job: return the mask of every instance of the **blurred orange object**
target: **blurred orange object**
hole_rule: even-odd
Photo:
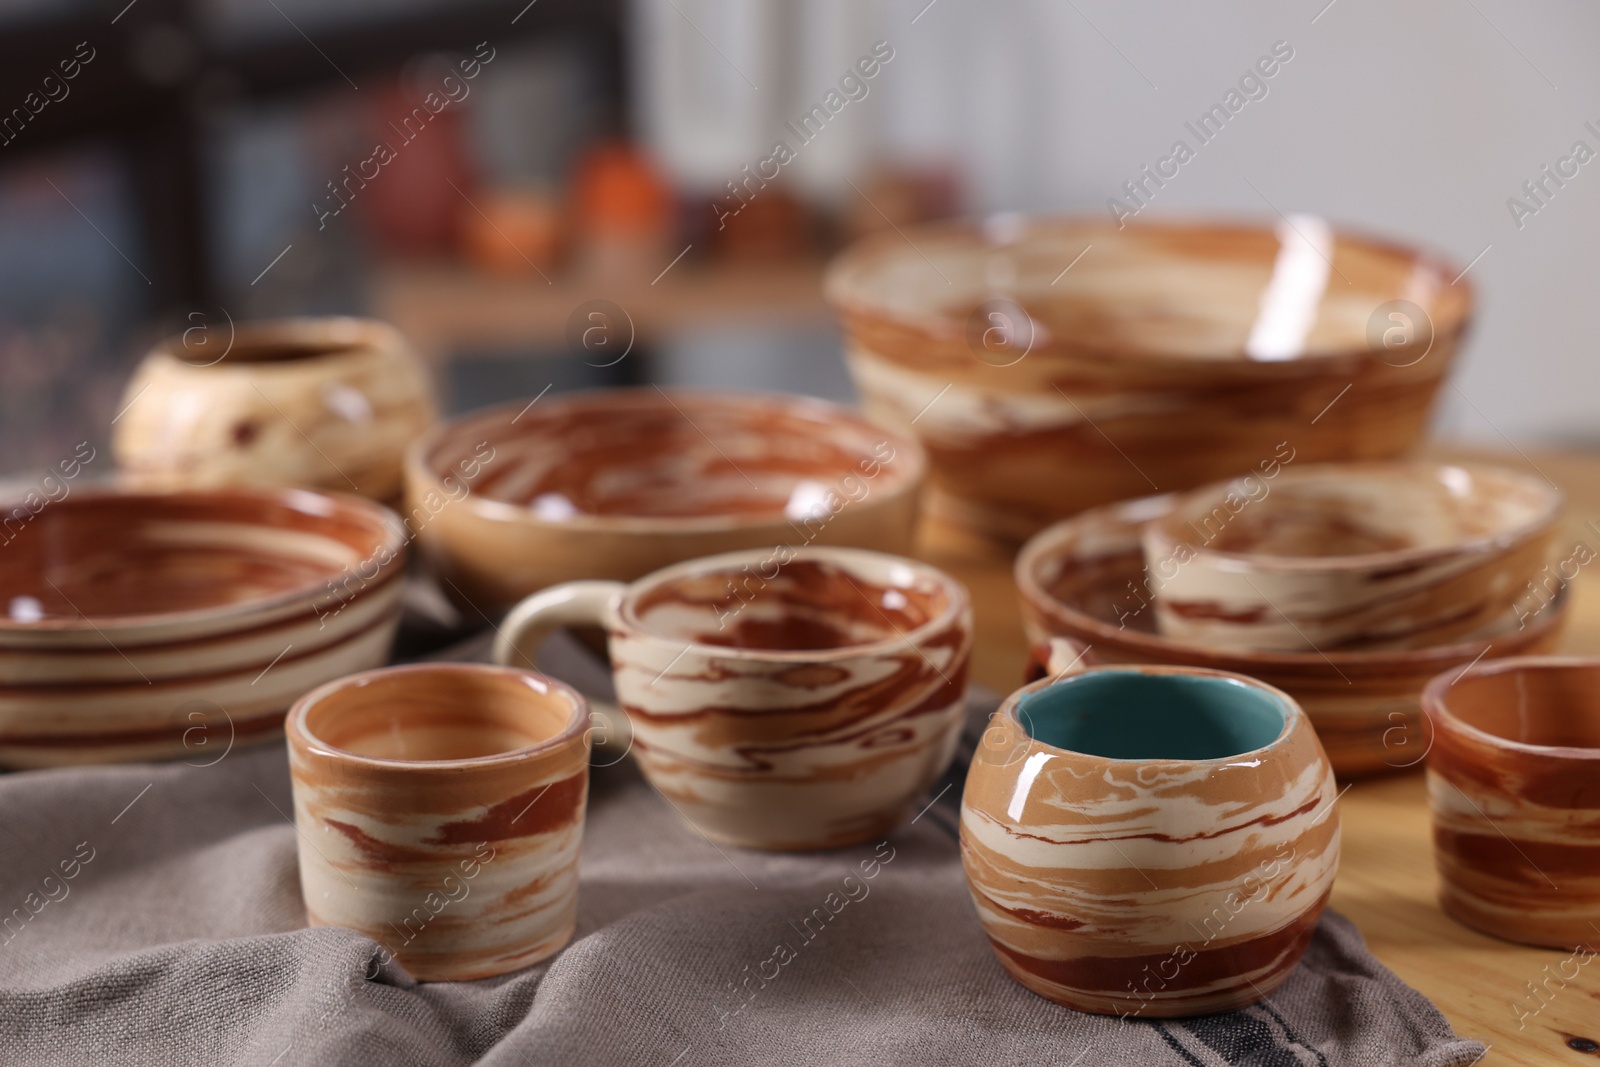
[[[677,250],[672,248],[674,229],[674,198],[671,188],[647,154],[625,141],[601,141],[583,152],[574,170],[572,192],[579,259],[587,272],[608,275],[652,274],[666,267]]]
[[[532,189],[505,189],[485,192],[475,197],[473,205],[461,204],[461,253],[475,267],[486,272],[505,275],[552,274],[559,263],[565,238],[562,207],[557,197],[548,191]]]

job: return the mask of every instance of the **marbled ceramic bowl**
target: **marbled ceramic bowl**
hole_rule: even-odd
[[[302,891],[310,924],[344,926],[369,936],[419,980],[467,980],[503,974],[543,961],[567,943],[574,929],[588,778],[588,708],[582,697],[565,686],[529,672],[476,664],[423,664],[365,672],[324,685],[296,702],[287,725]]]
[[[1526,657],[1483,663],[1441,674],[1424,691],[1423,702],[1435,735],[1426,761],[1441,905],[1453,918],[1484,933],[1514,941],[1568,949],[1596,943],[1600,921],[1600,659]]]
[[[1562,509],[1563,494],[1542,479],[1490,466],[1391,462],[1281,467],[1273,477],[1257,473],[1180,495],[1171,512],[1146,526],[1142,538],[1159,631],[1169,638],[1216,649],[1312,652],[1347,648],[1388,649],[1427,648],[1517,624],[1517,604],[1543,566]]]
[[[233,745],[279,737],[285,712],[298,695],[330,679],[385,662],[397,623],[406,538],[392,511],[364,499],[298,490],[236,490],[159,494],[80,490],[43,508],[0,552],[0,766],[25,767],[182,757],[195,764],[219,760]]]
[[[139,366],[125,391],[122,410],[113,429],[113,453],[126,483],[137,489],[166,490],[237,486],[298,486],[356,493],[382,500],[394,500],[400,492],[402,459],[406,447],[435,421],[436,412],[428,373],[398,331],[385,323],[354,318],[332,317],[198,325],[156,346]]]
[[[1288,439],[1303,462],[1390,458],[1416,442],[1469,319],[1473,299],[1455,267],[1408,248],[1333,229],[1316,217],[1298,216],[1275,225],[1131,222],[1120,229],[1100,221],[1003,218],[978,225],[942,224],[874,237],[846,252],[828,271],[826,293],[844,320],[849,365],[870,416],[917,434],[929,451],[934,505],[955,519],[985,533],[1018,539],[1079,510],[1152,492],[1187,489],[1252,469]]]
[[[1022,985],[1069,1008],[1097,1013],[1157,1017],[1203,1014],[1240,1008],[1269,994],[1290,975],[1309,942],[1337,872],[1339,836],[1334,775],[1308,719],[1289,695],[1242,675],[1184,667],[1101,667],[1027,685],[1004,702],[975,754],[962,799],[961,851],[972,899],[1000,963]]]
[[[846,408],[811,398],[709,391],[643,389],[598,391],[515,403],[478,411],[442,427],[412,450],[407,459],[407,512],[431,516],[419,526],[419,541],[450,595],[487,611],[499,610],[544,587],[571,579],[631,580],[669,564],[728,550],[774,546],[851,545],[900,554],[911,546],[926,458],[913,439],[872,425]],[[471,467],[470,494],[459,473]]]
[[[1164,495],[1096,509],[1054,525],[1031,539],[1017,556],[1014,573],[1030,643],[1066,636],[1089,646],[1095,659],[1108,664],[1172,664],[1216,669],[1250,675],[1291,694],[1307,712],[1339,776],[1364,775],[1419,766],[1429,738],[1418,699],[1423,688],[1441,670],[1464,667],[1475,660],[1552,650],[1558,642],[1570,598],[1564,589],[1545,606],[1494,632],[1424,648],[1394,651],[1256,652],[1216,649],[1163,636],[1156,631],[1151,575],[1147,572],[1141,542],[1144,525],[1169,513],[1174,499]]]
[[[664,568],[631,584],[591,581],[556,586],[527,599],[506,617],[494,654],[502,664],[534,651],[543,635],[560,626],[601,624],[607,630],[617,698],[632,727],[632,752],[647,779],[695,829],[713,840],[762,849],[812,851],[875,839],[911,815],[924,792],[948,768],[961,732],[973,633],[969,597],[961,583],[924,563],[857,549],[777,547],[719,555]]]

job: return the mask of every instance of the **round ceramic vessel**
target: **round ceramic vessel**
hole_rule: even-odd
[[[919,436],[929,453],[935,506],[956,520],[985,533],[1018,540],[1077,511],[1150,492],[1186,489],[1253,469],[1287,439],[1306,462],[1390,458],[1405,452],[1424,431],[1430,406],[1469,321],[1472,299],[1456,267],[1409,248],[1355,235],[1308,215],[1271,225],[1133,222],[1119,228],[1100,221],[999,216],[981,224],[938,224],[866,240],[835,260],[824,285],[844,322],[849,366],[869,415]]]
[[[1160,632],[1171,638],[1218,649],[1314,652],[1345,648],[1388,649],[1422,648],[1449,643],[1490,627],[1515,626],[1519,604],[1543,566],[1562,508],[1564,495],[1542,479],[1497,467],[1414,463],[1318,464],[1253,474],[1184,494],[1167,515],[1146,525],[1142,538]]]
[[[45,507],[0,550],[0,766],[17,768],[179,757],[198,766],[218,761],[234,746],[278,737],[289,705],[305,691],[339,676],[377,666],[387,659],[399,616],[406,535],[391,511],[366,499],[298,490],[237,490],[152,494],[82,489]]]
[[[1018,555],[1014,570],[1025,628],[1032,645],[1063,636],[1092,647],[1093,657],[1106,664],[1173,664],[1244,673],[1292,694],[1310,717],[1338,775],[1346,777],[1420,768],[1430,737],[1419,702],[1422,689],[1439,671],[1462,668],[1476,660],[1552,650],[1558,643],[1571,598],[1565,588],[1524,617],[1465,638],[1423,648],[1385,651],[1343,650],[1300,652],[1232,651],[1167,637],[1156,631],[1153,586],[1161,577],[1147,569],[1140,539],[1147,524],[1169,514],[1174,502],[1169,494],[1096,509],[1050,527],[1030,540]]]
[[[288,319],[193,328],[156,346],[138,367],[124,394],[124,408],[113,430],[113,451],[123,477],[135,488],[165,490],[237,486],[298,486],[353,493],[389,501],[400,495],[403,451],[437,419],[428,373],[397,330],[377,321],[339,317]]]
[[[734,549],[848,545],[895,553],[910,550],[926,459],[915,439],[876,427],[844,407],[808,398],[710,391],[649,389],[596,391],[491,407],[443,426],[408,454],[406,519],[452,596],[487,610],[503,609],[539,589],[571,579],[631,580],[672,563]]]
[[[1570,949],[1594,944],[1600,915],[1600,659],[1527,657],[1490,662],[1442,674],[1426,688],[1422,699],[1435,735],[1426,762],[1442,908],[1454,918],[1479,931],[1512,941]]]
[[[1026,686],[1003,702],[974,758],[963,795],[960,849],[978,916],[1001,963],[1018,983],[1076,1010],[1127,1017],[1170,1017],[1226,1011],[1256,1002],[1288,978],[1311,937],[1337,872],[1339,833],[1333,772],[1305,715],[1287,694],[1243,676],[1181,667],[1096,667]]]
[[[588,705],[574,690],[533,673],[475,664],[427,664],[376,670],[341,679],[306,694],[290,713],[287,729],[303,895],[310,924],[343,926],[369,936],[419,980],[466,980],[504,974],[547,959],[567,943],[574,929],[588,774]]]
[[[581,582],[555,587],[529,598],[507,615],[495,656],[502,663],[534,650],[541,636],[559,625],[601,624],[607,630],[617,698],[632,727],[632,752],[647,779],[694,828],[711,839],[751,848],[797,850],[831,848],[877,838],[910,815],[924,792],[949,767],[963,724],[973,621],[968,596],[962,584],[924,563],[868,551],[833,548],[795,551],[769,549],[712,556],[663,569],[633,583]]]

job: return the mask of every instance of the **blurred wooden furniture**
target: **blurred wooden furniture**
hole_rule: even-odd
[[[460,348],[498,349],[524,356],[530,347],[566,351],[569,325],[581,307],[595,301],[608,301],[624,312],[640,345],[694,324],[715,321],[759,321],[765,323],[831,323],[834,317],[820,295],[821,262],[814,261],[705,267],[685,259],[672,264],[663,261],[657,278],[612,282],[557,275],[550,282],[538,276],[494,277],[455,264],[389,265],[377,272],[373,314],[398,326],[427,361],[441,361]]]
[[[1435,904],[1436,880],[1423,778],[1420,771],[1356,782],[1338,803],[1343,827],[1342,862],[1330,904],[1359,927],[1376,957],[1435,1003],[1458,1033],[1489,1044],[1482,1066],[1572,1064],[1584,1053],[1600,1053],[1600,962],[1578,963],[1568,952],[1519,946],[1473,932],[1447,918]],[[919,555],[965,581],[973,596],[978,635],[972,664],[975,679],[1004,694],[1020,685],[1027,649],[1011,573],[1011,552],[948,526],[929,523],[922,530]],[[1432,456],[1493,462],[1547,476],[1568,494],[1568,510],[1556,541],[1564,558],[1579,539],[1600,552],[1600,455],[1479,453],[1433,448]],[[1562,652],[1600,656],[1600,563],[1580,570]]]

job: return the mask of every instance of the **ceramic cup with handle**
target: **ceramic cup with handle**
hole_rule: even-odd
[[[523,601],[508,614],[494,653],[498,662],[521,662],[552,629],[600,624],[606,631],[617,697],[633,729],[632,751],[649,783],[694,827],[710,839],[752,848],[802,850],[836,847],[877,837],[905,818],[953,758],[962,723],[973,626],[968,594],[958,581],[921,562],[859,549],[784,547],[711,556],[664,568],[632,583],[580,581],[547,589]]]
[[[1435,647],[1517,624],[1517,605],[1541,570],[1563,505],[1563,494],[1541,478],[1491,466],[1397,462],[1334,464],[1278,469],[1273,477],[1250,475],[1181,495],[1168,513],[1147,524],[1143,532],[1147,586],[1154,597],[1156,621],[1164,636],[1219,650],[1305,652],[1351,648],[1390,650]]]
[[[310,924],[349,927],[372,938],[419,980],[466,980],[503,974],[537,963],[559,950],[572,936],[575,922],[579,856],[586,808],[589,744],[587,703],[569,687],[530,672],[478,664],[424,664],[367,671],[329,683],[305,695],[290,711],[287,728],[302,890]]]
[[[1002,965],[1018,982],[1053,1001],[1081,1011],[1152,1018],[1234,1010],[1268,995],[1289,976],[1309,942],[1335,877],[1339,847],[1335,778],[1308,719],[1289,695],[1247,677],[1220,671],[1170,666],[1085,666],[1081,650],[1060,639],[1041,680],[1021,688],[1002,704],[975,755],[963,796],[960,833],[963,863],[978,916]]]
[[[1484,933],[1522,943],[1570,949],[1600,941],[1600,689],[1600,658],[1533,656],[1489,661],[1442,673],[1423,690],[1422,703],[1434,732],[1426,763],[1441,907],[1453,918]]]

